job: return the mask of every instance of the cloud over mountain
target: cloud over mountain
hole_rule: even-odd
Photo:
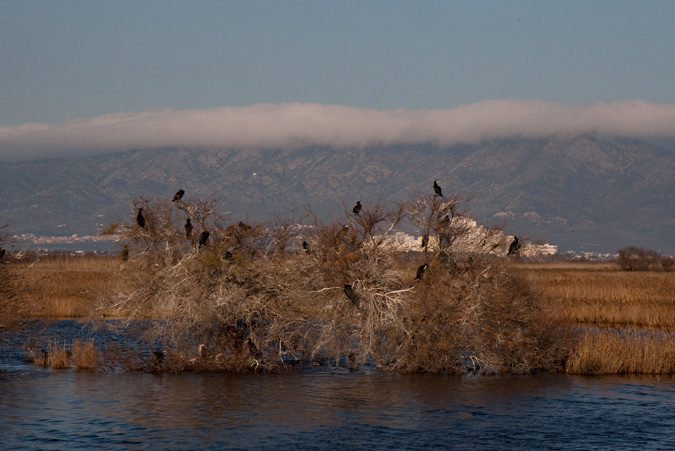
[[[482,140],[515,136],[532,137],[579,133],[597,133],[603,135],[643,137],[671,137],[675,135],[675,105],[651,103],[639,99],[579,106],[531,100],[502,99],[484,101],[447,109],[385,110],[306,103],[260,104],[244,106],[176,110],[164,109],[134,113],[117,113],[59,123],[35,123],[0,127],[0,160],[22,160],[48,156],[85,155],[132,149],[170,146],[201,147],[280,147],[291,148],[312,145],[329,145],[335,147],[358,147],[375,144],[434,142],[444,146],[463,142],[474,143]]]

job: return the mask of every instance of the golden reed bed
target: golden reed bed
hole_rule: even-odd
[[[627,272],[610,263],[561,263],[516,263],[518,273],[531,283],[553,316],[564,321],[576,334],[565,366],[568,372],[578,374],[675,374],[675,272]],[[99,309],[100,299],[108,293],[118,290],[124,283],[120,274],[121,258],[116,256],[84,256],[46,257],[11,263],[19,278],[23,282],[14,308],[6,309],[4,314],[22,313],[34,318],[99,318],[106,315],[106,311]],[[58,355],[56,346],[51,355]]]
[[[538,290],[549,304],[552,314],[580,331],[566,365],[567,372],[579,374],[675,374],[675,273],[645,271],[627,272],[610,263],[550,263],[546,264],[522,264],[519,269]]]

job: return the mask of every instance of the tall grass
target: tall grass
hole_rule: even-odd
[[[587,330],[572,352],[567,365],[567,372],[574,374],[675,374],[675,332],[635,330],[608,328],[597,329]]]
[[[31,257],[13,264],[27,287],[21,295],[21,302],[25,307],[27,316],[34,318],[87,318],[99,313],[94,311],[101,297],[114,290],[118,284],[123,283],[118,277],[121,260],[115,258],[88,254],[84,255],[67,255]]]
[[[577,324],[596,325],[609,325],[638,328],[670,329],[675,331],[675,274],[666,272],[629,272],[623,271],[612,265],[587,265],[551,264],[547,265],[525,267],[528,280],[548,298],[553,300],[552,309],[557,318]]]
[[[80,371],[94,371],[102,368],[101,354],[92,339],[85,341],[77,337],[71,344],[70,349],[66,342],[61,343],[56,340],[52,340],[46,349],[31,348],[29,351],[29,357],[35,365],[45,367],[50,367],[54,369],[66,369],[73,368]]]
[[[626,272],[611,264],[584,264],[557,263],[540,265],[521,265],[520,270],[550,303],[552,315],[559,320],[583,330],[573,347],[566,368],[568,372],[578,374],[662,374],[675,372],[675,275],[667,272]]]

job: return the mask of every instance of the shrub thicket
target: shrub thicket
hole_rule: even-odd
[[[620,268],[626,271],[644,271],[652,269],[658,269],[661,267],[666,270],[670,269],[668,259],[663,257],[658,251],[651,249],[648,250],[643,248],[629,246],[618,251],[616,261]],[[660,264],[662,260],[667,264],[664,265]]]
[[[310,213],[298,221],[277,219],[271,224],[230,221],[215,211],[216,200],[173,202],[140,198],[133,207],[143,209],[146,225],[113,225],[109,230],[119,232],[125,240],[123,272],[132,289],[123,289],[103,306],[131,319],[153,318],[153,327],[145,330],[149,340],[161,340],[167,352],[161,363],[165,369],[279,370],[290,365],[326,364],[357,368],[372,364],[384,369],[410,372],[459,373],[467,371],[520,373],[559,368],[565,353],[556,345],[560,331],[523,279],[512,272],[505,256],[505,236],[498,230],[472,228],[457,199],[426,195],[389,208],[379,203],[364,207],[358,215],[347,213],[342,221],[323,223]],[[411,251],[398,243],[404,229],[424,237],[417,251]],[[192,219],[193,233],[188,238],[183,227],[187,217]],[[206,230],[210,232],[208,241],[200,246],[196,239]],[[417,279],[417,267],[428,265]]]

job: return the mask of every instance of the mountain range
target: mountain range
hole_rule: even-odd
[[[229,211],[233,219],[250,218],[265,221],[276,215],[300,217],[308,206],[323,220],[339,219],[360,199],[365,207],[378,201],[392,203],[432,191],[433,180],[438,180],[445,194],[473,198],[467,205],[472,217],[484,225],[503,225],[506,232],[559,245],[561,251],[613,252],[628,245],[653,248],[667,254],[675,254],[675,152],[634,139],[602,137],[590,134],[533,139],[513,138],[442,147],[433,143],[378,145],[361,148],[302,147],[297,149],[211,148],[172,148],[132,150],[100,156],[0,163],[0,223],[9,223],[9,232],[59,236],[95,234],[105,223],[134,220],[132,201],[141,197],[172,196],[179,189],[186,190],[186,199],[212,195],[218,198],[220,211]]]

